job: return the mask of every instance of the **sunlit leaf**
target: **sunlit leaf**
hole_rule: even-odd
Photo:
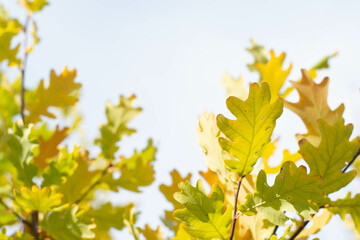
[[[257,83],[250,84],[250,93],[247,100],[243,101],[235,97],[229,97],[227,100],[227,106],[230,111],[236,118],[236,120],[232,120],[227,118],[222,115],[218,115],[217,120],[217,124],[220,129],[228,139],[219,137],[219,142],[223,150],[229,152],[237,160],[225,160],[225,164],[231,169],[243,175],[251,172],[255,163],[260,156],[262,149],[270,140],[275,124],[276,119],[282,114],[283,106],[282,100],[280,98],[272,104],[270,104],[270,91],[268,83],[262,83],[260,87]]]
[[[256,186],[256,191],[253,196],[248,195],[246,203],[241,207],[241,211],[250,215],[254,214],[258,211],[274,224],[284,226],[285,223],[289,218],[282,213],[285,211],[295,212],[310,220],[310,215],[317,212],[318,207],[309,200],[321,200],[323,196],[320,189],[321,179],[319,176],[311,176],[307,175],[305,166],[298,167],[292,162],[285,162],[280,172],[276,177],[274,185],[270,187],[267,183],[267,178],[265,173],[262,169],[258,174]]]
[[[61,204],[62,195],[57,193],[53,193],[51,189],[47,187],[41,189],[35,185],[30,188],[25,187],[21,187],[19,192],[14,192],[15,199],[14,203],[22,209],[32,211],[30,210],[43,211],[49,211]]]
[[[185,230],[192,236],[202,239],[224,239],[228,238],[230,229],[231,217],[232,209],[231,205],[227,207],[227,209],[224,213],[224,195],[219,185],[214,185],[212,188],[212,192],[211,197],[208,197],[205,191],[202,181],[200,180],[196,183],[196,187],[191,186],[190,181],[183,182],[179,184],[179,188],[181,191],[174,194],[175,199],[185,206],[185,208],[177,210],[173,213],[175,217],[187,223]]]
[[[92,229],[95,228],[95,224],[86,224],[79,221],[78,216],[78,207],[75,205],[69,208],[68,208],[63,211],[53,211],[50,215],[46,216],[41,223],[41,228],[45,230],[52,238],[57,239],[77,240],[88,239],[94,239],[95,235]]]

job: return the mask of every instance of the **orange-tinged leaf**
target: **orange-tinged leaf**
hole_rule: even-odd
[[[159,188],[160,190],[168,201],[173,205],[174,209],[171,211],[165,211],[165,215],[162,219],[165,225],[176,232],[178,230],[179,224],[175,219],[172,214],[173,210],[176,210],[182,208],[182,206],[179,202],[175,200],[173,196],[175,192],[179,191],[178,186],[180,182],[184,182],[188,180],[190,180],[191,176],[190,172],[187,176],[183,177],[182,177],[177,170],[173,170],[170,174],[171,174],[172,180],[172,184],[168,186],[164,184],[161,184]]]
[[[45,87],[44,80],[42,80],[36,90],[36,94],[32,94],[33,96],[27,99],[26,104],[27,109],[29,113],[26,117],[26,123],[32,123],[40,121],[40,116],[45,116],[51,118],[55,118],[54,114],[48,111],[48,107],[57,107],[62,108],[71,106],[75,104],[78,100],[78,91],[82,85],[79,83],[75,83],[76,70],[68,70],[66,66],[63,71],[60,75],[56,75],[54,70],[51,71],[50,76],[50,82],[48,88]]]
[[[300,98],[299,102],[295,103],[284,101],[286,107],[296,113],[302,119],[306,126],[308,133],[303,135],[299,135],[297,136],[299,140],[305,138],[313,144],[315,145],[319,144],[320,140],[320,131],[318,123],[319,118],[325,120],[328,124],[332,124],[336,121],[338,113],[341,116],[344,110],[344,106],[340,105],[335,111],[331,110],[327,102],[328,90],[329,82],[329,78],[325,77],[320,84],[316,84],[310,76],[306,70],[302,70],[302,78],[300,82],[292,82],[292,84],[298,92]]]
[[[256,63],[255,65],[258,70],[259,70],[261,77],[261,81],[264,82],[268,82],[270,87],[271,95],[271,103],[275,101],[280,95],[280,90],[285,82],[285,81],[291,70],[292,66],[290,63],[290,65],[286,70],[282,70],[282,66],[285,59],[286,55],[285,53],[282,53],[278,56],[277,57],[272,49],[270,52],[270,56],[271,56],[268,62],[266,63]]]
[[[47,140],[42,137],[41,135],[39,138],[39,153],[34,159],[34,163],[38,166],[39,170],[41,170],[45,168],[48,164],[46,160],[53,157],[57,155],[59,151],[58,146],[67,136],[67,134],[68,128],[59,129],[59,126],[57,126],[55,131],[52,136],[48,139]]]
[[[146,239],[149,240],[164,240],[164,238],[161,230],[161,226],[158,226],[155,231],[151,228],[149,224],[146,224],[145,227],[145,229],[142,229],[142,232]]]

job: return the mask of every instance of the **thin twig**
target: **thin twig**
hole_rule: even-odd
[[[289,239],[290,240],[294,240],[306,226],[309,222],[308,220],[307,220],[302,223],[304,224],[301,224],[295,232]]]
[[[92,190],[99,184],[100,184],[102,177],[105,176],[109,169],[109,168],[113,166],[113,164],[111,163],[102,171],[101,175],[98,180],[93,183],[75,202],[76,204],[80,203],[91,191]]]
[[[309,222],[307,219],[306,221],[304,221],[302,225],[300,225],[293,235],[288,239],[290,240],[294,240],[300,233],[305,227]],[[359,149],[355,154],[350,162],[343,168],[341,172],[344,173],[346,172],[349,167],[353,164],[356,159],[360,154],[360,147]],[[320,206],[319,209],[326,207],[324,206]]]
[[[32,231],[33,229],[34,238],[35,240],[39,240],[38,225],[38,211],[33,211],[31,212],[32,220]]]
[[[360,147],[359,149],[353,157],[351,161],[343,168],[341,172],[343,173],[347,172],[346,171],[353,163],[360,154]]]
[[[25,21],[25,24],[23,30],[24,34],[24,38],[23,43],[24,53],[22,61],[20,68],[21,74],[21,102],[20,113],[24,124],[25,124],[25,112],[24,114],[25,106],[25,76],[26,66],[28,54],[27,50],[28,30],[30,19],[31,17],[29,13]]]
[[[232,220],[231,231],[230,240],[232,240],[234,236],[236,223],[237,213],[236,215],[237,210],[238,196],[239,194],[242,181],[242,179],[246,176],[244,175],[240,175],[238,184],[237,189],[235,194],[234,207],[233,215]]]
[[[279,227],[280,226],[276,225],[270,237],[274,235],[276,236],[276,233]]]
[[[32,225],[30,222],[26,220],[13,210],[1,199],[0,200],[0,204],[1,204],[10,212],[14,215],[23,223],[27,225],[28,225],[31,229]]]

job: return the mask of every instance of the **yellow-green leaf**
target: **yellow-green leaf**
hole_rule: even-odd
[[[107,124],[100,125],[101,136],[95,140],[95,144],[101,147],[102,151],[102,156],[110,160],[114,160],[114,153],[120,148],[115,144],[119,141],[126,135],[130,135],[136,132],[135,129],[128,128],[127,124],[137,115],[141,112],[141,108],[137,107],[136,109],[133,105],[136,100],[135,94],[127,98],[121,96],[119,103],[116,107],[112,103],[108,102],[106,106],[106,110]]]
[[[339,214],[342,219],[345,220],[346,215],[350,215],[354,222],[356,230],[360,235],[360,194],[356,194],[352,199],[351,197],[351,193],[348,193],[346,197],[343,199],[339,199],[335,201],[329,203],[326,207],[326,209],[334,214]]]
[[[253,196],[249,195],[247,197],[247,202],[240,207],[241,212],[252,215],[257,213],[257,210],[270,221],[274,224],[284,226],[285,222],[289,219],[283,212],[286,211],[298,213],[307,219],[311,219],[311,214],[317,213],[319,207],[310,201],[320,201],[323,197],[322,192],[320,189],[321,180],[320,176],[313,176],[307,175],[305,166],[298,167],[292,162],[285,162],[282,166],[280,173],[276,177],[274,185],[270,187],[267,183],[267,178],[265,173],[262,169],[258,174],[256,186],[256,191]]]
[[[236,120],[232,120],[227,118],[222,115],[218,115],[217,120],[217,124],[220,129],[228,139],[220,137],[219,140],[220,146],[231,155],[237,159],[235,160],[225,160],[225,164],[231,169],[243,175],[252,172],[253,166],[261,155],[262,148],[269,142],[274,128],[276,119],[282,114],[283,108],[283,103],[281,99],[279,99],[270,105],[270,98],[271,98],[269,86],[267,83],[262,83],[260,87],[257,83],[250,84],[250,93],[247,100],[243,101],[235,97],[229,97],[226,102],[229,110],[236,118]]]
[[[319,146],[312,145],[308,140],[304,139],[299,142],[300,148],[300,153],[308,164],[310,168],[310,175],[320,175],[323,180],[321,187],[325,194],[329,194],[338,190],[350,183],[356,175],[356,171],[352,171],[345,173],[341,172],[348,162],[350,162],[360,146],[358,140],[349,141],[353,128],[352,124],[345,125],[343,119],[339,116],[337,116],[336,121],[330,125],[325,121],[321,119],[318,123],[321,134],[321,141]]]
[[[181,191],[174,194],[175,199],[185,206],[185,208],[174,211],[174,216],[187,224],[185,230],[192,236],[201,239],[227,239],[229,236],[232,208],[231,204],[228,206],[226,211],[224,213],[224,195],[219,185],[214,185],[212,188],[212,193],[210,197],[207,196],[203,183],[200,179],[196,185],[196,187],[191,186],[190,181],[183,182],[179,184],[179,188]]]
[[[29,12],[37,12],[42,10],[44,6],[48,5],[49,4],[47,0],[21,0],[19,4],[26,8]]]

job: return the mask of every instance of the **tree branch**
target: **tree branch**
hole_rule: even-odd
[[[230,240],[232,240],[234,236],[235,231],[236,221],[237,215],[236,217],[237,208],[238,198],[242,181],[242,179],[246,176],[244,175],[240,175],[238,184],[237,189],[235,193],[234,208],[232,220],[231,229]]]
[[[29,24],[31,17],[29,13],[26,18],[24,28],[23,27],[24,36],[23,45],[24,49],[24,53],[20,68],[21,74],[21,101],[20,112],[24,125],[25,123],[25,116],[24,112],[25,108],[25,75],[27,59],[28,55],[27,48],[28,30]]]

